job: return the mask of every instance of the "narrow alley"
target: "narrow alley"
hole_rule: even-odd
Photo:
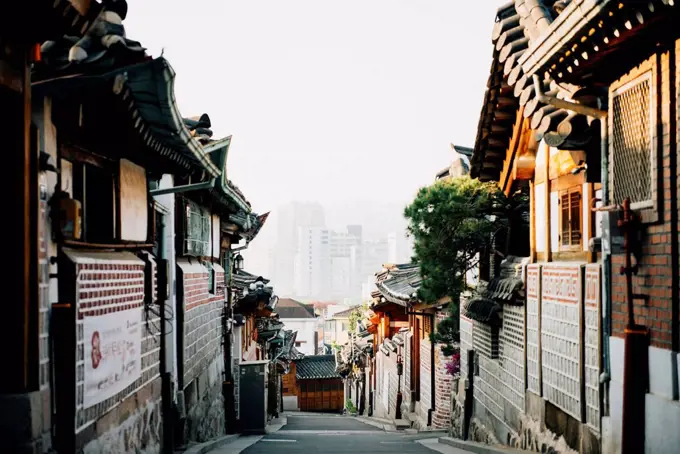
[[[386,431],[363,422],[359,419],[337,415],[313,414],[288,415],[285,419],[287,423],[279,430],[264,436],[243,436],[220,448],[209,452],[211,454],[262,454],[315,453],[320,452],[332,454],[357,453],[409,453],[424,454],[438,452],[449,454],[463,454],[468,452],[437,442],[436,434],[421,433],[417,435]]]

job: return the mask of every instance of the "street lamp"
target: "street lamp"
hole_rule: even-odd
[[[243,270],[244,260],[241,254],[237,254],[234,258],[233,260],[234,264],[234,269],[237,270]]]

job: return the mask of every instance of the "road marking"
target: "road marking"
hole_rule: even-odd
[[[382,444],[402,444],[413,443],[410,441],[383,441],[379,443]]]
[[[297,442],[297,440],[289,439],[263,439],[260,441],[265,442],[282,442],[293,443]]]
[[[381,430],[314,430],[288,430],[284,429],[278,432],[279,435],[322,435],[326,434],[347,435],[367,435],[384,434],[385,432]]]

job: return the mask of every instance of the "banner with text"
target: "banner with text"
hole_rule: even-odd
[[[142,307],[129,310],[111,313],[99,316],[84,317],[84,341],[85,345],[84,358],[85,365],[84,376],[85,385],[84,396],[84,407],[88,408],[114,396],[136,381],[141,375],[141,339]]]

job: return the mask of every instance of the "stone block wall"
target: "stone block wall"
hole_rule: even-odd
[[[117,453],[132,452],[149,454],[161,452],[162,437],[161,386],[161,380],[158,378],[153,381],[124,400],[87,429],[91,440],[82,446],[83,454]]]
[[[178,270],[178,284],[183,288],[177,292],[183,297],[184,317],[182,329],[183,347],[181,384],[184,391],[186,417],[184,432],[186,440],[202,442],[223,434],[225,430],[224,399],[222,389],[222,381],[225,368],[222,346],[222,319],[225,302],[225,291],[224,270],[218,265],[213,263],[215,288],[209,289],[209,271],[198,260],[183,258],[177,260]]]

